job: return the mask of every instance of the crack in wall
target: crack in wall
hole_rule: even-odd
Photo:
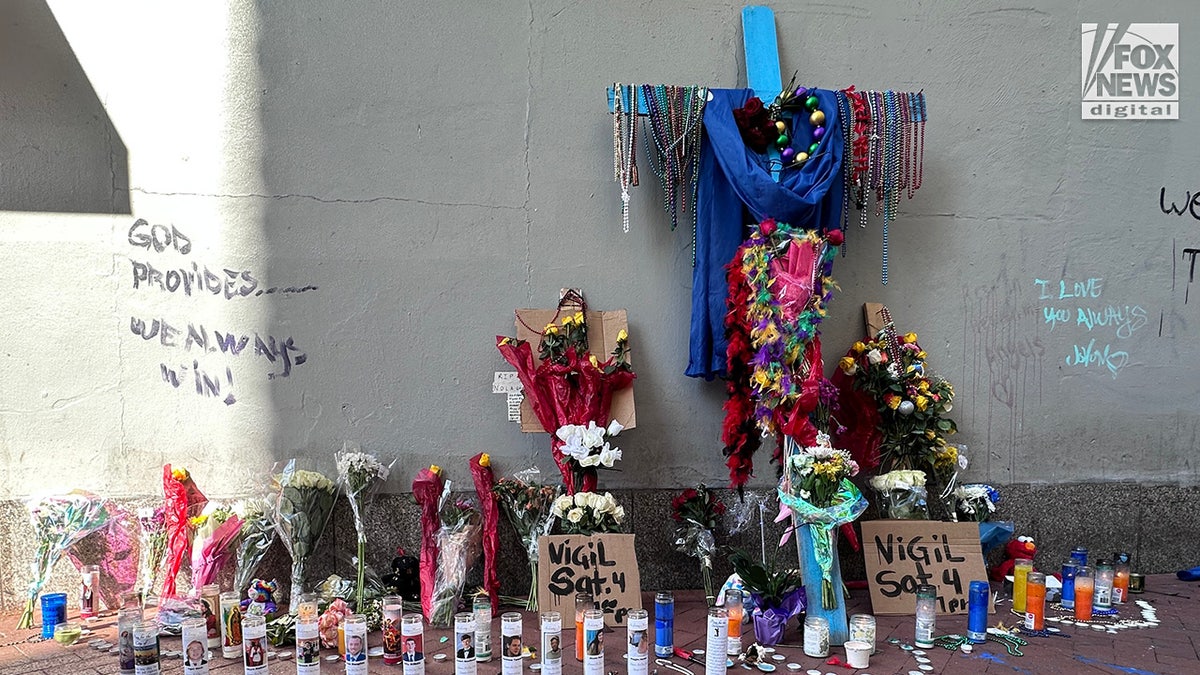
[[[487,204],[471,202],[445,202],[395,196],[379,196],[359,199],[339,198],[331,198],[299,193],[273,194],[249,193],[211,193],[189,192],[162,192],[133,187],[127,191],[153,196],[186,197],[200,197],[230,199],[264,199],[280,201],[291,199],[309,200],[325,204],[368,204],[380,202],[414,203],[433,206],[456,207],[470,207],[499,210],[523,211],[527,207],[496,204]]]

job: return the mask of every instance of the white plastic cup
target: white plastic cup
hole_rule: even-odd
[[[846,659],[848,664],[851,668],[860,669],[869,667],[869,663],[872,646],[867,642],[851,640],[843,644],[846,651]]]

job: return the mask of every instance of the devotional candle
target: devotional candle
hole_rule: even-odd
[[[475,640],[476,662],[491,662],[492,654],[491,625],[493,616],[493,612],[490,597],[485,595],[475,596],[472,607],[475,614],[476,623]]]
[[[1076,568],[1074,584],[1075,600],[1074,615],[1075,619],[1087,621],[1092,618],[1092,610],[1094,590],[1094,582],[1093,571],[1090,566],[1082,565]]]
[[[367,621],[365,616],[360,614],[352,614],[344,619],[345,651],[344,659],[346,675],[367,675],[368,671]]]
[[[455,675],[476,675],[477,669],[475,650],[476,615],[472,612],[463,612],[455,615],[454,626],[455,648]]]
[[[1130,576],[1130,566],[1128,562],[1122,562],[1118,561],[1114,566],[1114,576],[1112,596],[1112,602],[1115,604],[1121,604],[1128,601],[1128,592]]]
[[[207,646],[212,649],[220,649],[222,645],[220,625],[220,588],[218,584],[208,584],[201,587],[200,598],[202,610],[206,623]]]
[[[722,648],[728,646],[728,615],[727,610],[721,607],[709,608],[708,615],[706,637],[705,675],[727,675],[727,655]]]
[[[727,612],[728,622],[727,630],[728,634],[727,655],[741,655],[741,626],[744,614],[744,606],[742,592],[738,589],[730,589],[725,592],[724,599],[724,606]]]
[[[974,644],[981,644],[986,641],[990,590],[990,586],[987,581],[978,580],[970,582],[968,596],[968,616],[967,639]]]
[[[143,621],[134,627],[132,635],[133,639],[133,651],[136,675],[160,675],[160,655],[159,628],[157,620]]]
[[[80,618],[87,620],[95,618],[98,614],[96,595],[99,589],[100,575],[100,567],[96,565],[84,565],[81,571],[81,593]]]
[[[562,675],[561,630],[562,626],[561,615],[558,611],[545,611],[540,614],[541,675]]]
[[[1078,564],[1073,560],[1069,560],[1063,564],[1061,574],[1061,588],[1060,603],[1063,608],[1070,609],[1074,609],[1075,587],[1075,577]]]
[[[1025,612],[1026,590],[1026,579],[1027,575],[1032,569],[1032,561],[1028,559],[1019,558],[1014,561],[1013,576],[1013,591],[1012,596],[1013,610],[1021,614]]]
[[[117,645],[118,651],[119,671],[120,675],[135,675],[135,665],[133,632],[137,625],[143,621],[143,611],[140,605],[122,607],[118,611],[117,627],[118,633]]]
[[[297,614],[295,628],[296,634],[295,657],[297,675],[320,675],[320,646],[319,621],[314,613]],[[302,607],[304,603],[303,596],[299,605]]]
[[[240,605],[240,595],[233,591],[221,593],[219,599],[221,616],[222,656],[227,659],[241,658],[242,654],[243,635],[242,630],[242,617]]]
[[[629,675],[648,675],[648,660],[650,648],[650,641],[648,617],[648,612],[643,609],[631,609],[626,616],[627,630],[627,648],[626,652],[628,671]]]
[[[584,661],[585,643],[584,626],[585,612],[594,608],[594,602],[592,596],[588,593],[577,593],[575,596],[575,653],[578,661]]]
[[[383,597],[381,601],[383,652],[382,659],[385,664],[394,665],[401,662],[402,646],[401,631],[402,607],[402,597],[393,595]]]
[[[915,629],[914,644],[923,649],[933,647],[933,639],[936,629],[936,611],[937,587],[930,585],[919,585],[916,590]]]
[[[401,620],[402,629],[403,649],[402,659],[404,675],[424,675],[425,671],[423,616],[419,613],[404,615]]]
[[[584,612],[584,636],[585,642],[584,669],[584,675],[604,675],[604,647],[603,643],[604,615],[603,610],[589,609]]]
[[[266,623],[265,617],[255,614],[248,614],[242,618],[242,645],[244,657],[244,675],[267,675],[269,666],[267,651]]]
[[[190,617],[182,620],[180,625],[181,631],[181,642],[184,662],[183,667],[184,675],[209,675],[209,655],[207,622],[204,617]]]
[[[1113,566],[1105,560],[1099,560],[1096,565],[1094,579],[1093,609],[1111,609],[1114,572]]]
[[[524,671],[523,664],[523,626],[522,615],[517,612],[507,612],[501,615],[501,633],[502,671],[503,675],[523,675]]]
[[[656,592],[655,603],[655,617],[656,621],[655,640],[655,656],[661,658],[671,658],[673,654],[674,602],[673,595],[670,591]]]
[[[1026,588],[1026,608],[1024,624],[1026,629],[1040,631],[1045,629],[1045,612],[1046,578],[1044,574],[1039,572],[1030,572],[1027,577]]]

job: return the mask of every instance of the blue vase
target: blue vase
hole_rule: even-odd
[[[833,609],[826,609],[823,604],[822,595],[822,572],[814,551],[813,536],[827,536],[821,529],[809,524],[800,525],[797,537],[799,558],[802,572],[807,604],[806,612],[808,616],[817,616],[827,619],[830,629],[830,646],[840,646],[848,640],[848,621],[839,558],[837,548],[837,527],[833,528],[831,535],[832,543],[830,576],[835,603]]]

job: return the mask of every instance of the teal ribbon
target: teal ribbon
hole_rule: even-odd
[[[780,488],[777,490],[781,503],[787,505],[800,523],[811,526],[814,555],[821,570],[824,582],[831,583],[831,572],[833,553],[833,532],[837,527],[855,520],[864,512],[868,504],[866,499],[852,482],[847,479],[843,479],[830,507],[818,507]],[[806,533],[798,533],[798,536],[806,536]]]

